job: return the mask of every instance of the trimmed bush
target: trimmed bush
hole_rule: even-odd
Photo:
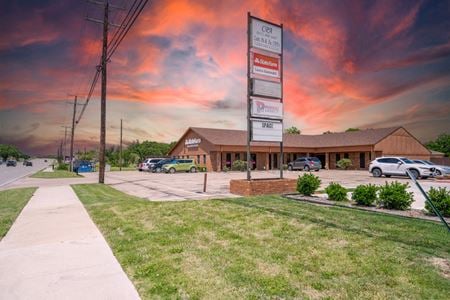
[[[69,164],[63,163],[61,163],[57,165],[55,169],[58,170],[63,170],[68,171],[69,169]]]
[[[347,189],[344,187],[337,183],[331,182],[325,189],[326,194],[327,192],[328,198],[329,200],[338,201],[343,201],[347,200]]]
[[[377,200],[377,192],[378,188],[376,185],[369,184],[365,185],[358,185],[352,194],[352,200],[353,200],[359,205],[368,206],[372,206]]]
[[[353,166],[351,160],[347,158],[342,158],[344,159],[339,160],[337,163],[338,168],[346,170]]]
[[[299,176],[297,182],[297,190],[300,194],[308,196],[312,195],[319,187],[321,183],[321,181],[318,177],[314,175],[309,173],[305,173],[303,176]]]
[[[408,183],[402,184],[396,181],[389,183],[386,182],[384,186],[379,186],[379,203],[384,207],[388,209],[392,209],[405,210],[409,209],[414,200],[413,199],[413,193],[407,191]]]
[[[450,191],[445,188],[435,188],[431,187],[428,193],[428,195],[430,199],[433,203],[436,208],[442,215],[446,217],[450,217]],[[431,206],[427,201],[425,205],[426,210],[433,214],[434,214],[434,212]]]
[[[246,161],[238,160],[236,160],[232,163],[231,170],[236,171],[246,171],[247,169],[247,165]]]

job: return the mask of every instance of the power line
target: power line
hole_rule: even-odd
[[[109,54],[107,57],[107,61],[109,61],[111,57],[114,53],[129,31],[144,8],[148,1],[149,0],[143,0],[145,1],[140,1],[140,2],[136,7],[133,13],[132,20],[130,19],[126,27],[122,30],[123,34],[119,37],[118,36],[117,41],[114,45],[113,43],[112,49],[109,49]],[[122,29],[122,28],[123,27],[119,28]],[[131,12],[131,7],[130,10]]]

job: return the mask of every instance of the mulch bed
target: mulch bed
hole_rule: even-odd
[[[319,205],[334,206],[346,208],[373,212],[386,214],[399,216],[404,217],[421,219],[430,221],[441,222],[439,217],[431,215],[422,210],[415,209],[405,210],[406,211],[398,210],[386,209],[373,206],[370,207],[357,205],[349,201],[339,202],[328,200],[327,198],[316,196],[306,196],[298,194],[286,194],[282,196],[293,200],[306,202],[315,204]],[[449,224],[450,218],[444,218]]]

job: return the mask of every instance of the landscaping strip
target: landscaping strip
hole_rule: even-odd
[[[306,202],[314,204],[329,206],[334,206],[358,210],[378,213],[382,214],[393,215],[402,217],[420,219],[429,221],[440,222],[440,219],[436,216],[428,214],[421,210],[414,209],[406,210],[397,210],[380,208],[373,206],[364,206],[352,204],[350,201],[331,201],[323,197],[315,196],[306,196],[298,194],[286,194],[281,197],[294,200]],[[444,218],[449,222],[450,222],[450,218]]]
[[[450,292],[450,283],[446,266],[450,264],[450,242],[445,228],[433,222],[331,207],[324,207],[287,199],[277,196],[266,196],[200,201],[166,202],[152,202],[122,193],[109,186],[95,185],[74,185],[73,188],[111,247],[121,265],[135,285],[142,299],[167,298],[282,298],[418,298],[447,299]]]
[[[46,178],[50,179],[59,178],[75,178],[82,177],[84,176],[74,173],[76,172],[71,172],[63,170],[55,170],[52,172],[48,172],[40,171],[30,176],[30,177],[35,178],[42,178],[46,179]]]
[[[33,194],[37,188],[21,188],[19,189],[12,189],[8,190],[0,191],[0,240],[4,237],[24,207],[28,202]]]

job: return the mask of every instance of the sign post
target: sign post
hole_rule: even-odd
[[[248,37],[247,66],[247,180],[251,180],[251,168],[252,166],[250,146],[251,142],[280,142],[280,178],[283,178],[283,77],[283,26],[269,22],[253,16],[248,11],[248,29],[247,33]]]

